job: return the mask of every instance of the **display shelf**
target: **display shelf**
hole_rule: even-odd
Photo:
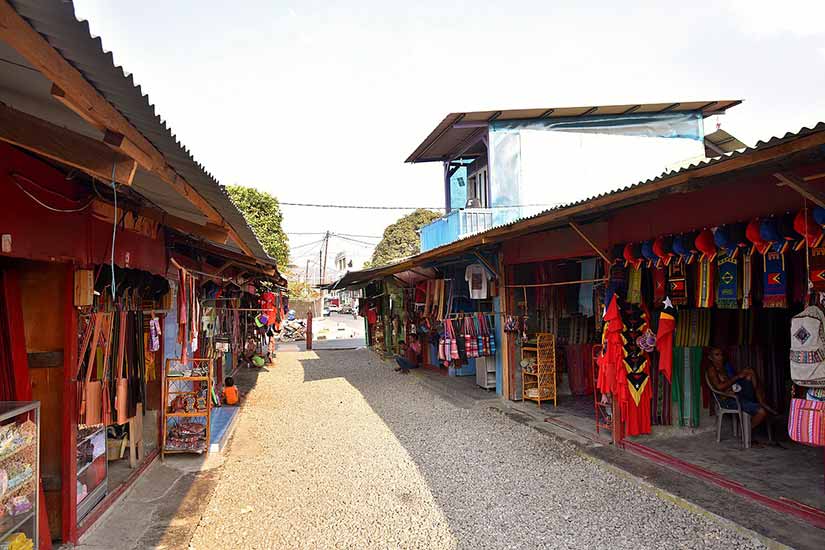
[[[106,427],[102,424],[94,426],[94,430],[89,433],[89,434],[77,439],[77,447],[86,441],[87,441]],[[87,427],[83,429],[90,429]]]
[[[0,402],[0,430],[7,441],[24,441],[0,458],[0,468],[9,468],[12,459],[25,465],[29,473],[14,489],[6,490],[0,498],[0,509],[7,510],[7,505],[16,497],[25,496],[32,508],[18,517],[10,516],[0,523],[0,544],[16,533],[22,532],[31,539],[35,549],[39,547],[37,527],[40,510],[38,497],[40,476],[39,471],[40,407],[39,402]],[[30,527],[24,528],[29,523]]]
[[[535,352],[536,367],[534,372],[530,372],[522,367],[523,382],[522,393],[522,399],[536,401],[540,408],[542,401],[552,401],[555,407],[557,398],[556,381],[555,335],[548,333],[539,333],[537,339],[536,346],[526,346],[522,348],[522,360],[526,359],[524,352]]]
[[[101,424],[92,431],[79,439],[76,448],[76,460],[83,461],[82,465],[78,463],[76,475],[78,482],[84,482],[96,481],[96,485],[88,486],[92,483],[83,483],[87,488],[87,493],[76,505],[76,517],[79,524],[86,516],[108,492],[108,461],[106,457],[106,426]],[[103,468],[106,472],[98,479],[94,481],[94,476],[90,480],[88,473],[90,467],[101,459],[103,457]],[[85,445],[92,445],[91,454],[87,460],[85,453],[79,456],[80,448]],[[94,454],[97,449],[98,453]]]
[[[21,519],[15,521],[10,528],[4,531],[0,531],[0,544],[4,541],[11,535],[17,532],[29,521],[35,517],[35,513],[34,508],[32,510],[23,515]]]
[[[195,453],[208,453],[211,425],[213,360],[209,358],[198,359],[189,358],[183,370],[190,372],[197,366],[206,365],[206,376],[169,376],[173,364],[179,367],[182,363],[177,360],[167,359],[163,374],[162,386],[163,390],[163,408],[161,454],[161,460],[168,454]],[[167,447],[171,432],[186,418],[205,418],[203,432],[204,444],[189,448]],[[169,410],[175,395],[199,393],[203,386],[196,389],[197,385],[206,383],[206,409],[190,412],[170,412]],[[186,384],[192,384],[192,389],[180,387]]]
[[[14,457],[17,456],[24,451],[31,448],[34,443],[34,440],[30,440],[30,441],[20,446],[16,449],[5,455],[0,458],[0,464],[1,464]]]

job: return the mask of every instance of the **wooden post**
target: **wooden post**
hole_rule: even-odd
[[[312,333],[312,321],[313,315],[311,310],[307,312],[306,340],[306,347],[307,351],[312,350],[312,342],[313,338]]]
[[[61,466],[62,492],[61,534],[63,542],[74,544],[78,541],[76,504],[77,486],[77,459],[76,455],[77,437],[77,406],[76,402],[77,392],[77,384],[75,380],[78,345],[77,339],[78,317],[73,303],[74,269],[70,268],[67,271],[67,288],[63,313],[65,326],[64,342],[63,409],[61,425],[62,433],[62,462]]]

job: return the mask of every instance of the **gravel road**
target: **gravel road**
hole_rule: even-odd
[[[482,407],[468,409],[456,406],[431,391],[416,372],[404,377],[366,350],[280,353],[277,366],[259,375],[256,387],[249,393],[213,495],[190,544],[190,549],[349,548],[719,548],[761,548],[758,544],[706,518],[694,514],[661,499],[579,455],[570,446]]]

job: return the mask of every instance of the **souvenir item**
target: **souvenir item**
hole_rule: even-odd
[[[742,309],[750,309],[752,302],[752,256],[749,254],[744,254],[742,260],[743,267],[742,274]]]
[[[793,398],[791,403],[788,420],[788,433],[792,440],[804,444],[814,446],[825,446],[825,402]]]
[[[813,290],[819,292],[825,292],[825,247],[817,247],[810,250],[810,280],[813,286]]]
[[[128,423],[128,372],[125,359],[126,325],[126,312],[118,312],[119,318],[119,342],[117,359],[116,364],[117,373],[115,406],[116,416],[116,423],[122,425]]]
[[[825,387],[825,314],[819,306],[811,305],[791,319],[790,367],[792,380],[795,384],[805,387]]]
[[[799,243],[804,243],[802,235],[796,231],[794,224],[794,215],[789,213],[788,213],[781,216],[777,221],[777,229],[782,247],[782,253],[790,249],[796,249]]]
[[[666,267],[660,265],[652,268],[653,284],[653,298],[655,302],[661,302],[665,297],[667,293],[667,286]]]
[[[658,260],[658,256],[654,253],[653,248],[653,240],[649,240],[643,242],[641,246],[641,253],[646,262],[647,266],[653,266],[656,262]]]
[[[784,255],[776,252],[767,252],[763,258],[764,262],[763,283],[763,307],[768,308],[783,308],[787,307],[787,286]]]
[[[803,237],[800,241],[797,250],[801,249],[806,243],[809,248],[819,247],[823,239],[823,231],[822,227],[815,219],[812,211],[808,209],[803,209],[798,212],[794,218],[793,223],[794,230]]]
[[[688,234],[684,235],[680,235],[674,238],[673,243],[673,250],[678,256],[680,261],[688,264],[692,263],[695,255],[693,250],[695,238]]]
[[[687,305],[688,301],[687,292],[687,282],[685,266],[680,263],[673,262],[669,265],[668,282],[668,293],[674,305]]]
[[[746,228],[746,237],[751,244],[752,244],[751,253],[755,251],[763,255],[770,245],[770,243],[764,240],[761,235],[761,224],[759,218],[753,218],[748,224]]]
[[[761,251],[764,255],[768,250],[772,249],[777,252],[784,253],[785,242],[779,232],[778,221],[776,218],[771,217],[760,220],[759,230],[760,236],[765,244],[765,250]]]
[[[673,241],[672,237],[669,236],[665,237],[659,237],[653,241],[653,251],[659,259],[659,263],[667,267],[674,256],[674,254],[672,249]]]
[[[634,267],[636,266],[628,268],[628,279],[627,302],[637,304],[641,303],[642,295],[641,289],[642,283],[642,276],[641,267]]]
[[[713,233],[710,229],[705,229],[698,234],[695,240],[695,248],[700,254],[702,259],[712,260],[716,257],[717,251]]]
[[[707,257],[702,256],[698,261],[697,270],[696,305],[700,308],[709,308],[713,307],[715,290],[714,284],[715,262]]]
[[[161,331],[160,322],[158,318],[152,317],[149,322],[150,336],[150,344],[149,348],[148,348],[150,352],[157,352],[160,348],[160,337],[162,333]]]
[[[738,254],[739,249],[739,245],[733,234],[734,228],[730,225],[724,225],[717,228],[713,234],[715,246],[718,248],[720,254],[726,254],[731,257],[735,258]]]
[[[627,275],[626,270],[622,262],[617,261],[612,264],[610,268],[608,285],[605,294],[605,306],[609,305],[612,300],[614,294],[625,295],[627,287]]]
[[[719,309],[734,309],[738,308],[738,299],[739,295],[738,280],[738,262],[736,258],[726,254],[717,256],[717,266],[718,268],[716,304]]]
[[[663,302],[664,307],[660,313],[658,324],[658,329],[655,346],[659,353],[659,358],[658,369],[664,375],[668,382],[671,382],[673,355],[674,334],[676,325],[676,309],[668,296]]]

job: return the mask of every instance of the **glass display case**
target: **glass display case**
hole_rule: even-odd
[[[7,547],[13,544],[15,548],[38,548],[39,474],[40,402],[0,402],[0,547]]]
[[[107,494],[108,463],[107,452],[106,427],[102,425],[79,427],[78,431],[76,452],[77,464],[77,521],[81,522],[85,517]]]

